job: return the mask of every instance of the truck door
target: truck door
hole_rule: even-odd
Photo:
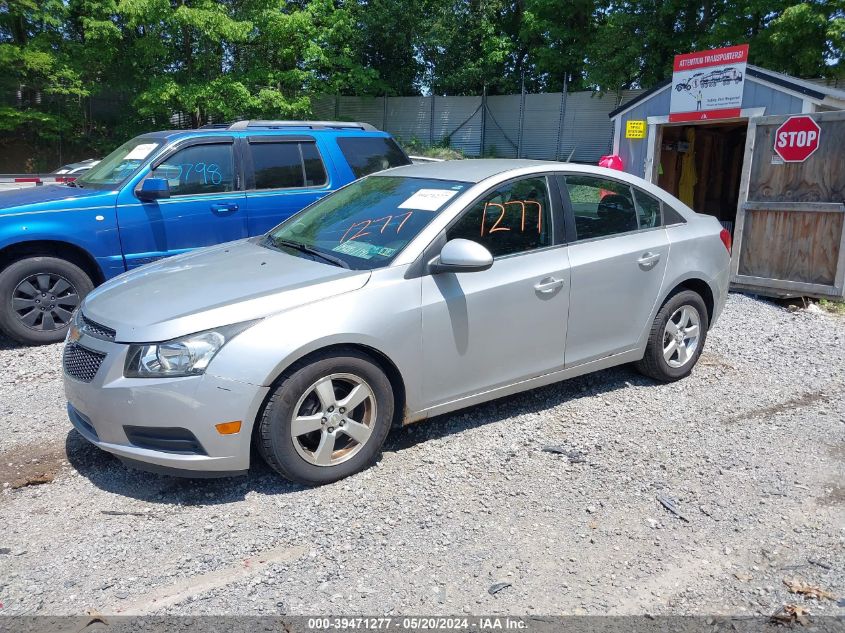
[[[256,135],[247,138],[245,143],[246,177],[247,183],[246,200],[248,211],[248,235],[257,235],[266,232],[284,220],[333,190],[333,185],[322,154],[314,137],[306,136]]]
[[[171,197],[154,201],[140,201],[135,195],[133,190],[121,192],[117,207],[117,212],[121,241],[127,270],[159,259],[193,249],[247,237],[247,214],[244,195],[240,182],[240,164],[232,137],[223,136],[189,140],[155,162],[148,176],[168,179]]]

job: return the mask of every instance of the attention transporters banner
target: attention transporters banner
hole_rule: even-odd
[[[717,119],[734,118],[740,115],[749,46],[741,45],[675,56],[674,61],[669,122],[698,121]]]

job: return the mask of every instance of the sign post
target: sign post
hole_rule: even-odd
[[[774,151],[786,162],[804,162],[819,148],[821,129],[817,123],[809,116],[803,115],[790,117],[775,131]]]
[[[675,56],[670,104],[669,122],[702,121],[714,119],[736,118],[740,116],[748,53],[748,44],[680,55]]]

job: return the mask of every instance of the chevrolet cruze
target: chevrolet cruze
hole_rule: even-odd
[[[565,163],[506,160],[471,160],[404,166],[367,177],[330,194],[262,236],[182,254],[126,273],[91,292],[75,314],[62,357],[69,416],[77,431],[90,442],[141,468],[192,476],[229,475],[249,468],[252,444],[272,468],[292,480],[312,485],[337,481],[374,463],[390,428],[614,365],[630,363],[657,380],[674,381],[689,375],[701,353],[709,329],[720,314],[729,285],[730,236],[713,217],[700,215],[655,186],[622,172]]]

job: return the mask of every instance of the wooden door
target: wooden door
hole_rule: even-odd
[[[784,163],[774,151],[775,132],[789,116],[762,117],[750,120],[743,165],[732,261],[732,286],[770,296],[800,295],[845,298],[845,144],[845,111],[810,114],[821,129],[818,149],[804,162]]]

